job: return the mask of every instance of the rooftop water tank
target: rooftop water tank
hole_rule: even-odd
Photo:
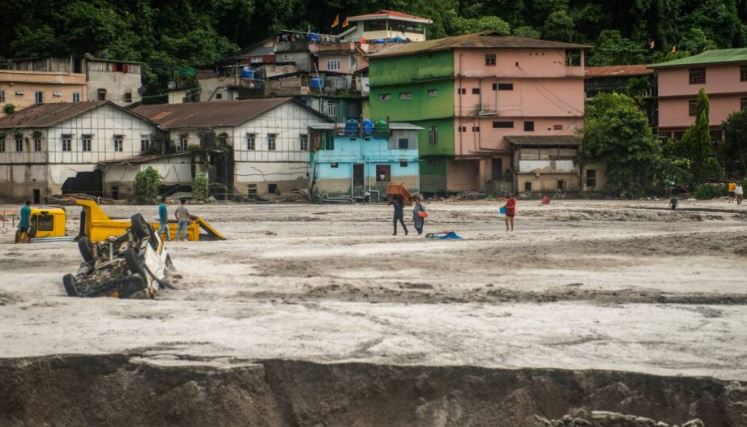
[[[362,122],[362,127],[364,137],[365,136],[371,136],[374,130],[374,124],[372,120],[368,119],[364,119]]]
[[[324,85],[324,80],[318,77],[312,77],[310,81],[310,86],[312,90],[319,90],[323,89]]]
[[[359,123],[357,120],[353,119],[348,119],[345,123],[345,134],[348,135],[353,136],[357,134],[359,130]]]
[[[255,77],[255,71],[249,67],[245,67],[241,70],[240,74],[240,78],[245,79],[254,79]]]

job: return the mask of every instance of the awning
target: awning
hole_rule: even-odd
[[[505,136],[505,139],[514,146],[525,147],[575,147],[581,145],[581,138],[574,136]]]

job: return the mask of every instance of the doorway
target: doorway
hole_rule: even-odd
[[[500,158],[493,158],[492,161],[491,173],[493,182],[494,181],[499,181],[502,177],[502,159]]]
[[[39,204],[41,203],[40,190],[38,189],[33,189],[33,203],[35,204]]]
[[[353,196],[359,195],[363,194],[364,190],[365,183],[364,172],[364,164],[358,163],[353,165]]]

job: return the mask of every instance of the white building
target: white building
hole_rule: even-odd
[[[309,125],[329,121],[326,117],[291,98],[262,98],[244,100],[139,106],[133,111],[155,122],[167,132],[171,151],[190,151],[196,166],[206,171],[213,190],[218,193],[222,187],[226,194],[249,196],[266,193],[277,193],[300,188],[306,188],[309,171]],[[201,149],[189,149],[190,145]]]
[[[397,11],[387,10],[381,10],[377,12],[368,14],[347,17],[350,26],[346,30],[336,36],[342,42],[366,40],[370,41],[380,39],[385,39],[400,38],[416,42],[426,40],[426,26],[432,24],[432,20]]]
[[[155,124],[113,103],[107,102],[89,102],[42,104],[32,106],[0,119],[0,198],[11,199],[30,199],[40,202],[43,196],[51,194],[84,192],[102,194],[103,182],[100,170],[97,166],[99,162],[132,158],[150,150],[159,133]]]

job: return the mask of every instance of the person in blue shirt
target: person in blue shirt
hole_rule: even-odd
[[[170,234],[168,224],[168,212],[166,204],[166,197],[162,197],[161,202],[159,206],[159,220],[160,226],[158,232],[159,236],[165,233],[165,240],[170,242]]]
[[[18,230],[18,233],[16,237],[16,242],[23,241],[30,242],[30,237],[29,233],[30,227],[31,201],[27,200],[24,205],[20,210],[20,218]]]

